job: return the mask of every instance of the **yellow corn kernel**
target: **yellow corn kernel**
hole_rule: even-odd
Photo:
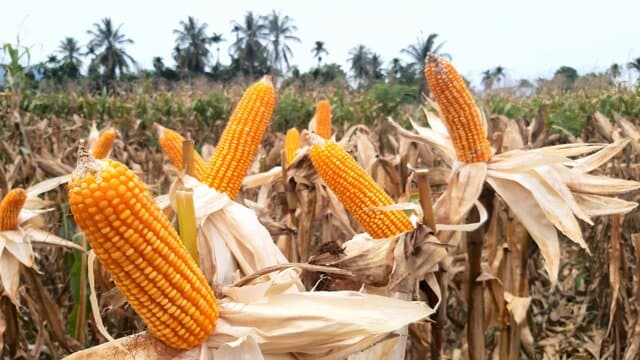
[[[114,128],[110,128],[103,131],[95,143],[92,150],[92,155],[97,159],[102,159],[106,158],[109,154],[112,148],[116,138],[117,134]]]
[[[178,133],[170,129],[164,127],[158,124],[154,124],[155,127],[158,133],[159,143],[163,151],[172,163],[179,171],[183,171],[183,144],[184,138]],[[193,153],[195,177],[199,180],[202,180],[202,176],[206,171],[207,164],[195,149]]]
[[[212,157],[207,164],[207,169],[203,181],[204,183],[220,192],[227,194],[231,199],[235,199],[240,190],[243,179],[247,173],[270,121],[275,104],[275,90],[269,77],[265,76],[262,80],[255,83],[246,90],[236,107],[224,131]]]
[[[310,157],[314,167],[323,180],[368,234],[375,238],[388,238],[412,230],[413,226],[408,217],[401,211],[389,211],[373,210],[373,208],[392,205],[395,203],[364,169],[340,146],[334,142],[328,141],[324,145],[314,144],[310,151]]]
[[[21,188],[15,188],[8,192],[7,194],[0,203],[0,231],[13,230],[17,228],[17,222],[19,214],[26,200],[27,195],[25,190]]]
[[[116,284],[128,301],[157,338],[169,346],[180,349],[192,348],[204,342],[214,329],[218,316],[216,299],[203,274],[180,240],[178,235],[141,180],[123,164],[113,160],[95,160],[85,152],[82,156],[69,184],[69,202],[75,221],[84,232],[102,265],[110,272]],[[135,206],[128,205],[130,199],[135,199]]]
[[[286,166],[290,165],[294,160],[296,156],[296,151],[300,148],[301,144],[300,134],[296,128],[292,128],[287,131],[285,138],[285,147],[286,159],[287,163]]]
[[[484,131],[480,113],[464,80],[450,62],[443,58],[436,55],[429,54],[425,68],[425,74],[429,87],[439,106],[446,126],[450,135],[459,161],[467,163],[476,162],[487,162],[491,156],[491,147]]]
[[[328,100],[319,100],[316,105],[315,117],[316,125],[316,134],[321,137],[325,139],[331,139],[332,121],[331,108],[330,104]]]

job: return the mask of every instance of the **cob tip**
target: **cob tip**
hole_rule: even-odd
[[[425,72],[427,67],[431,67],[440,73],[444,74],[445,70],[443,66],[449,62],[446,58],[440,56],[432,53],[428,53],[426,57],[426,59]]]
[[[78,158],[76,168],[72,174],[72,178],[83,177],[88,174],[92,174],[96,173],[100,171],[102,167],[100,160],[96,159],[88,149],[84,140],[81,140],[78,146],[78,151],[77,156]]]

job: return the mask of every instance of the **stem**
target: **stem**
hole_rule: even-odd
[[[295,192],[292,185],[288,182],[287,167],[287,162],[286,151],[282,149],[281,154],[282,181],[286,197],[286,213],[287,225],[293,228],[297,227],[295,213],[297,205],[296,193]],[[292,232],[289,236],[289,242],[288,246],[289,250],[289,255],[288,259],[291,261],[297,261],[300,259],[297,246],[296,245],[296,234]]]
[[[481,262],[484,231],[483,226],[468,234],[467,239],[468,269],[469,276],[468,283],[468,322],[467,327],[469,360],[483,360],[485,351],[484,334],[484,324],[483,313],[484,309],[483,302],[483,283],[475,280],[481,275]],[[470,211],[468,223],[479,221],[479,213],[475,207]]]
[[[196,263],[199,264],[199,257],[197,245],[197,230],[194,204],[193,199],[193,193],[191,189],[184,188],[176,191],[176,201],[180,236],[183,243]]]
[[[433,308],[440,300],[440,304],[435,313],[430,316],[433,322],[431,325],[431,340],[430,347],[432,360],[441,360],[444,337],[443,332],[446,320],[447,286],[446,272],[439,270],[434,273],[441,290],[441,298],[439,299],[433,291],[429,290],[427,292],[428,305]],[[416,170],[419,199],[423,213],[422,223],[426,225],[434,232],[436,231],[436,225],[429,179],[428,170]]]
[[[191,139],[189,134],[187,134],[187,138],[183,140],[182,148],[182,152],[183,168],[185,174],[191,176],[195,176],[195,172],[194,167],[195,167],[194,156],[193,157],[194,151],[194,141]]]
[[[418,187],[420,204],[423,211],[423,217],[422,222],[426,225],[435,233],[437,231],[436,226],[435,216],[434,215],[432,197],[430,187],[430,183],[428,174],[428,170],[416,170],[417,180],[417,185]]]

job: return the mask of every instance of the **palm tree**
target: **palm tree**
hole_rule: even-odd
[[[632,61],[628,63],[627,64],[627,68],[633,70],[634,70],[640,73],[640,58],[637,58]]]
[[[216,63],[218,64],[220,63],[219,58],[220,60],[220,49],[219,44],[226,41],[221,33],[214,33],[211,37],[211,43],[216,44],[216,50],[217,54]]]
[[[209,63],[210,52],[208,46],[213,40],[206,35],[207,23],[200,24],[190,15],[186,22],[180,21],[181,28],[173,31],[176,36],[176,50],[180,50],[175,52],[177,67],[192,73],[203,73],[207,64]]]
[[[621,68],[619,64],[617,63],[613,63],[609,68],[609,70],[608,71],[614,81],[616,79],[621,76]]]
[[[348,60],[351,65],[351,69],[354,78],[357,82],[358,86],[364,85],[371,75],[371,52],[366,46],[361,44],[353,48],[350,52],[350,57]]]
[[[388,77],[389,81],[393,83],[394,82],[398,79],[401,73],[403,68],[402,63],[400,59],[396,57],[391,60],[390,65],[388,71]]]
[[[483,76],[481,80],[482,83],[485,91],[488,91],[492,89],[494,82],[494,75],[492,71],[490,70],[485,70],[482,74]]]
[[[494,81],[499,84],[500,83],[503,81],[506,75],[505,73],[505,69],[501,66],[497,66],[492,72],[492,76]]]
[[[323,54],[327,55],[329,54],[326,48],[324,47],[325,43],[322,41],[315,41],[314,48],[312,49],[313,57],[318,59],[318,68],[320,68]]]
[[[157,56],[153,58],[152,63],[154,70],[157,74],[161,74],[164,70],[165,69],[165,65],[163,61],[162,57]]]
[[[283,16],[274,10],[271,15],[263,17],[263,21],[266,23],[270,41],[272,60],[272,71],[274,76],[283,71],[283,62],[288,71],[290,65],[289,59],[292,57],[292,52],[287,42],[302,42],[299,38],[294,35],[294,32],[297,31],[297,27],[293,23],[293,19],[288,16]]]
[[[111,18],[103,18],[101,24],[97,23],[93,23],[94,29],[86,32],[93,37],[88,44],[88,53],[94,55],[90,65],[91,72],[101,73],[107,83],[110,83],[116,80],[118,76],[129,70],[129,63],[135,64],[135,60],[125,51],[124,46],[128,44],[133,44],[133,41],[120,32],[121,25],[114,29]]]
[[[263,22],[261,18],[256,18],[250,10],[245,15],[243,24],[235,22],[233,31],[236,33],[236,42],[231,47],[232,52],[235,54],[242,64],[247,66],[250,78],[253,78],[257,60],[264,53],[266,49],[262,42],[268,40],[268,30],[267,25]]]
[[[423,36],[418,37],[416,43],[409,46],[401,51],[409,56],[412,60],[411,64],[414,64],[415,68],[421,73],[418,75],[420,92],[424,92],[426,87],[425,77],[420,75],[424,71],[425,65],[425,60],[428,54],[432,53],[435,54],[440,54],[441,47],[446,43],[442,42],[436,45],[436,39],[439,35],[435,33],[430,33],[425,40]],[[441,54],[446,57],[450,57],[446,54]]]
[[[373,79],[377,80],[382,78],[383,77],[382,60],[379,54],[373,54],[370,60],[371,74],[373,78]]]
[[[63,72],[65,76],[72,78],[76,78],[80,74],[80,70],[82,66],[82,61],[80,58],[81,55],[80,50],[78,43],[74,38],[70,37],[66,37],[63,41],[61,41],[58,48],[58,52],[62,57],[58,61]]]

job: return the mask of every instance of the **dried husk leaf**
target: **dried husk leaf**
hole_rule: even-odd
[[[9,252],[0,245],[0,280],[5,294],[11,301],[14,305],[19,306],[19,296],[18,292],[19,282],[19,270],[20,262]]]
[[[245,189],[249,189],[261,186],[270,183],[278,178],[282,176],[282,168],[279,166],[277,166],[265,172],[260,173],[247,176],[243,179],[242,186]]]
[[[574,197],[581,208],[590,216],[599,216],[617,214],[625,214],[635,209],[638,205],[638,203],[610,197],[606,196],[582,193],[573,193]]]
[[[268,282],[269,286],[265,288],[264,284],[251,285],[247,287],[260,287],[259,292],[266,295],[262,298],[258,297],[255,291],[232,292],[224,288],[224,294],[233,296],[220,301],[220,317],[215,334],[209,339],[209,345],[216,347],[232,339],[249,335],[256,340],[265,354],[294,352],[298,358],[336,358],[330,355],[347,347],[351,353],[370,345],[368,339],[396,330],[407,324],[424,318],[434,312],[421,302],[409,302],[391,298],[348,291],[326,292],[285,292],[292,284],[285,270]]]
[[[518,219],[529,232],[531,236],[540,249],[541,255],[545,261],[544,265],[553,287],[557,284],[560,260],[560,250],[557,232],[553,225],[547,218],[535,199],[528,190],[518,183],[500,178],[488,177],[487,181],[501,198],[507,203]]]
[[[416,134],[410,131],[405,129],[390,118],[389,121],[395,128],[400,136],[416,142],[429,144],[434,146],[437,151],[443,156],[443,160],[448,164],[451,164],[455,158],[455,152],[450,141],[448,141],[440,134],[427,128],[423,128],[423,135]]]
[[[398,238],[380,239],[373,239],[367,234],[357,234],[354,238],[344,243],[341,254],[334,254],[328,253],[320,254],[311,258],[309,262],[313,264],[319,264],[336,267],[350,271],[355,275],[357,280],[365,284],[373,286],[384,286],[388,283],[390,274],[394,264],[394,251]]]
[[[544,215],[551,223],[568,237],[589,252],[588,247],[582,236],[582,232],[572,210],[554,188],[545,182],[533,172],[525,173],[513,173],[494,171],[489,171],[489,178],[497,178],[517,183],[524,187],[537,202],[537,206],[543,211]],[[511,200],[503,197],[510,208],[514,206]],[[530,231],[530,226],[525,223],[525,227]]]
[[[438,223],[449,224],[456,224],[460,222],[471,208],[481,193],[487,174],[487,164],[482,162],[475,163],[459,164],[458,167],[454,168],[446,191],[435,203],[434,208],[436,211],[436,219]]]
[[[569,159],[560,155],[543,151],[531,150],[513,150],[493,156],[489,163],[488,168],[491,170],[515,172],[525,172],[537,167],[554,164],[564,163],[569,161]]]
[[[595,153],[590,155],[573,161],[572,163],[573,167],[573,171],[581,172],[586,173],[591,171],[599,167],[610,160],[610,159],[616,155],[628,144],[630,140],[626,139],[627,140],[620,140],[610,144]]]
[[[241,270],[240,276],[251,274],[265,267],[289,262],[274,243],[268,231],[259,221],[254,211],[229,199],[225,194],[220,193],[191,177],[185,175],[182,179],[183,184],[193,190],[196,215],[199,224],[198,239],[198,248],[201,258],[201,266],[207,278],[218,284],[229,284],[235,281],[238,275],[236,271]]]
[[[598,195],[612,195],[623,194],[640,188],[640,182],[609,177],[571,172],[567,174],[567,180],[566,182],[570,189],[575,192],[579,192]]]

